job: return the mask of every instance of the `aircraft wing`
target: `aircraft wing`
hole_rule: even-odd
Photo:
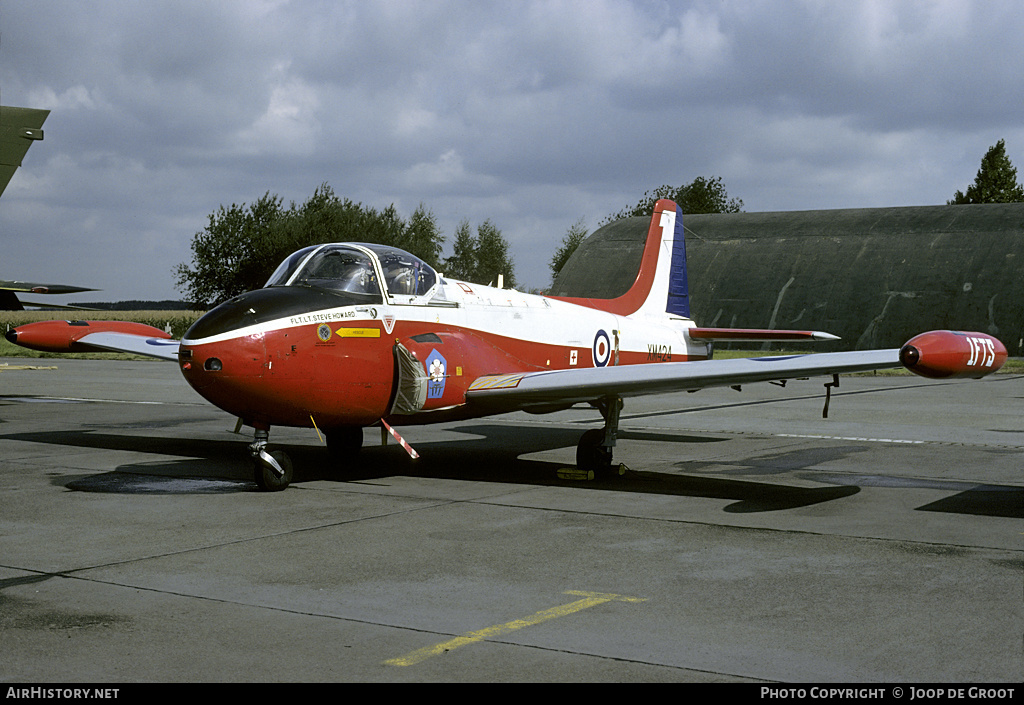
[[[79,306],[68,304],[56,304],[45,302],[30,301],[14,298],[13,302],[4,296],[4,292],[0,289],[0,311],[7,310],[23,310],[23,307],[28,306],[49,310],[90,311],[95,311],[100,310],[93,307]],[[20,307],[14,307],[14,302],[20,305]]]
[[[119,352],[137,354],[176,362],[180,342],[172,339],[169,334],[155,327],[128,321],[82,321],[48,320],[26,324],[5,332],[5,337],[9,342],[34,350],[59,353],[78,352]]]
[[[476,379],[467,392],[467,403],[489,413],[500,413],[513,410],[540,411],[613,397],[622,398],[752,383],[844,374],[882,369],[905,367],[922,376],[942,379],[984,376],[999,369],[1007,357],[1006,348],[996,339],[985,334],[950,331],[933,331],[916,336],[899,349],[841,352],[737,359],[613,366],[485,376]]]
[[[36,306],[47,308],[89,310],[84,307],[78,307],[67,305],[44,304],[20,300],[14,292],[41,294],[65,294],[89,291],[96,291],[96,289],[62,284],[46,284],[13,280],[0,280],[0,310],[22,310],[25,305]]]
[[[127,333],[105,332],[98,332],[84,336],[77,341],[79,345],[93,348],[98,352],[116,352],[129,353],[157,358],[170,361],[178,361],[179,341],[165,338],[148,337]]]
[[[89,291],[98,291],[95,289],[62,284],[46,284],[20,281],[16,280],[0,280],[0,290],[41,294],[65,294]]]
[[[484,376],[474,381],[467,393],[467,402],[495,413],[595,401],[614,396],[623,398],[760,382],[831,375],[901,367],[898,349],[720,360],[650,364],[548,371],[522,374]]]
[[[50,111],[46,110],[4,106],[0,106],[0,195],[2,193],[20,165],[32,142],[43,139],[42,125]]]

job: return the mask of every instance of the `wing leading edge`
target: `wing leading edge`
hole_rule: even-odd
[[[497,375],[481,377],[468,390],[467,403],[494,413],[588,402],[608,397],[632,397],[760,382],[849,373],[901,367],[899,349],[722,360],[666,363],[548,371],[513,375]]]

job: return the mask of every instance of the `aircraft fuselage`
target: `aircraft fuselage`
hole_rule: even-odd
[[[457,417],[472,382],[485,375],[630,364],[707,359],[707,346],[689,343],[683,331],[693,323],[686,318],[666,322],[638,320],[544,297],[445,279],[439,296],[427,303],[365,303],[295,287],[268,288],[234,298],[200,319],[182,340],[178,362],[187,381],[210,402],[258,428],[278,425],[326,428],[372,425],[386,418],[406,424],[437,421],[439,416]],[[396,403],[401,373],[400,346],[426,370],[425,398],[408,404]]]

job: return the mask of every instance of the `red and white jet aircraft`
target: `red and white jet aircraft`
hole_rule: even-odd
[[[363,427],[434,423],[520,410],[544,413],[586,402],[601,411],[604,428],[585,431],[577,448],[577,465],[583,471],[610,472],[623,398],[814,376],[831,376],[835,386],[838,374],[904,366],[926,378],[980,377],[999,369],[1008,353],[1000,341],[983,333],[936,331],[918,335],[899,349],[724,360],[711,360],[713,341],[834,340],[827,332],[700,328],[690,319],[681,210],[672,201],[661,200],[653,213],[637,278],[627,293],[616,299],[574,299],[542,296],[447,279],[411,254],[389,246],[353,243],[316,245],[295,252],[278,267],[264,288],[229,299],[200,318],[179,343],[155,328],[126,322],[46,321],[24,325],[7,333],[8,339],[26,347],[52,351],[109,350],[140,353],[177,362],[186,380],[200,395],[256,430],[251,449],[256,483],[265,490],[283,490],[292,479],[292,465],[284,451],[267,449],[271,426],[315,427],[326,432],[328,449],[341,460],[351,460],[362,445]]]

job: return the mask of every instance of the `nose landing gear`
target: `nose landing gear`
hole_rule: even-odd
[[[282,450],[268,451],[269,429],[256,428],[254,440],[249,446],[250,455],[253,461],[254,471],[254,479],[258,487],[264,491],[280,491],[285,489],[291,482],[293,475],[293,466],[289,456]]]

